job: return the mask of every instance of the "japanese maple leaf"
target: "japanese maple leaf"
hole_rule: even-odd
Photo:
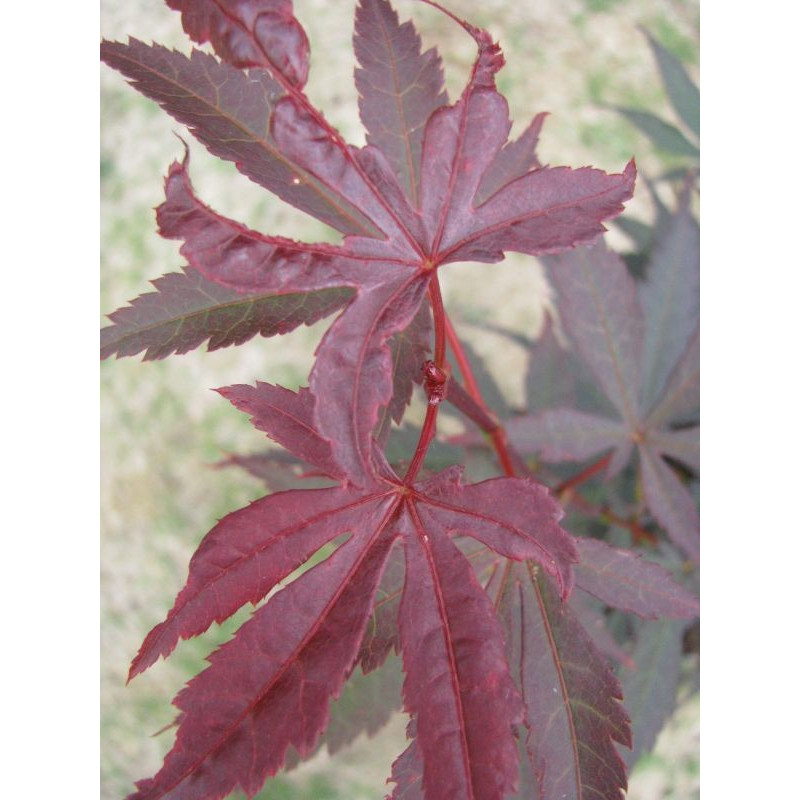
[[[646,619],[666,618],[680,620],[695,618],[700,608],[694,595],[674,580],[669,571],[631,551],[612,547],[599,540],[576,538],[581,563],[575,569],[576,589],[568,603],[563,603],[555,586],[536,564],[508,561],[484,546],[470,547],[467,555],[504,624],[508,661],[524,701],[523,725],[516,730],[520,759],[520,785],[512,797],[543,800],[565,796],[582,800],[617,800],[626,785],[626,765],[615,744],[634,745],[639,754],[643,745],[633,740],[628,715],[621,704],[622,686],[610,668],[594,629],[587,630],[584,623],[587,617],[580,594],[591,595],[614,607],[626,610]],[[422,798],[423,755],[414,740],[393,765],[392,781],[397,784],[392,798]],[[622,654],[625,664],[632,665],[629,656]],[[417,728],[409,726],[410,738]]]
[[[347,145],[301,91],[308,44],[297,32],[289,0],[250,2],[204,0],[180,4],[187,33],[198,42],[210,41],[220,58],[194,50],[191,57],[139,42],[102,44],[102,58],[189,128],[216,155],[234,161],[243,174],[346,235],[341,245],[305,244],[252,231],[212,211],[194,195],[187,173],[188,157],[171,167],[166,181],[166,202],[157,210],[161,234],[183,241],[181,251],[194,274],[264,303],[273,298],[313,295],[306,306],[288,313],[283,329],[320,318],[343,300],[331,291],[349,290],[352,298],[323,340],[309,382],[316,396],[337,398],[337,402],[319,405],[316,422],[322,435],[330,441],[351,483],[364,485],[372,471],[372,434],[393,394],[392,355],[386,341],[410,326],[440,266],[460,260],[500,261],[507,250],[540,255],[594,240],[633,192],[634,163],[615,176],[591,168],[541,167],[533,150],[542,119],[540,114],[517,142],[507,142],[511,125],[507,104],[494,85],[504,57],[486,32],[460,22],[478,44],[478,55],[465,90],[456,103],[446,106],[438,55],[420,52],[419,40],[410,24],[400,25],[387,0],[364,0],[357,9],[355,47],[361,66],[357,74],[361,113],[370,143],[362,149]],[[146,344],[156,353],[165,348],[185,350],[202,340],[195,331],[191,343]],[[266,324],[247,332],[278,333],[277,328]],[[127,308],[116,315],[117,325],[133,316]]]
[[[308,389],[296,393],[265,383],[225,388],[221,393],[252,416],[255,424],[294,455],[340,483],[335,487],[274,493],[224,518],[205,537],[191,561],[188,579],[166,619],[149,633],[131,667],[131,678],[171,651],[180,638],[194,637],[249,602],[257,604],[323,547],[334,544],[334,552],[269,598],[227,643],[209,657],[210,665],[178,694],[179,726],[175,744],[155,778],[140,782],[134,798],[221,798],[238,786],[251,796],[283,765],[289,745],[305,756],[312,750],[328,720],[328,706],[360,659],[367,626],[392,547],[403,555],[403,595],[394,607],[404,670],[403,704],[416,721],[416,743],[424,763],[422,783],[431,797],[502,798],[516,786],[517,752],[511,728],[525,717],[522,702],[509,672],[501,626],[466,556],[452,542],[453,535],[472,537],[494,552],[513,561],[531,560],[553,579],[562,598],[572,588],[572,566],[579,558],[571,537],[557,523],[563,513],[545,488],[528,479],[500,478],[465,486],[456,467],[419,482],[402,481],[376,453],[369,477],[359,487],[345,480],[346,468],[314,423],[316,400]]]
[[[611,450],[609,477],[624,467],[636,449],[645,500],[653,516],[687,555],[696,559],[699,554],[699,517],[694,499],[664,458],[669,457],[699,471],[699,428],[696,424],[699,405],[699,231],[688,209],[688,192],[656,245],[643,283],[637,286],[621,259],[602,244],[547,258],[548,274],[558,294],[558,310],[568,339],[575,351],[564,351],[548,329],[536,348],[534,373],[528,384],[533,387],[545,385],[547,365],[559,364],[557,381],[549,383],[549,398],[534,387],[530,397],[535,413],[508,421],[507,430],[521,452],[537,453],[546,461],[584,460]]]

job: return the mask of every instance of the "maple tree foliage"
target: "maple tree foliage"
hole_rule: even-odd
[[[510,251],[550,258],[565,325],[622,422],[575,410],[556,410],[534,423],[536,446],[558,457],[581,458],[615,446],[611,469],[623,469],[636,434],[645,489],[653,514],[691,556],[695,539],[683,486],[662,459],[666,455],[693,463],[690,437],[665,426],[691,406],[691,341],[671,332],[688,312],[678,301],[661,313],[658,281],[677,280],[665,267],[638,296],[621,262],[595,242],[632,194],[636,171],[632,161],[619,174],[541,165],[535,150],[545,116],[539,113],[513,142],[507,103],[494,83],[505,57],[490,35],[438,7],[472,36],[478,50],[466,86],[454,102],[445,93],[440,59],[385,0],[360,0],[355,21],[356,84],[367,146],[348,145],[303,92],[309,69],[309,42],[288,0],[168,0],[193,42],[214,48],[185,54],[137,41],[102,43],[102,59],[191,131],[215,156],[232,161],[246,177],[343,234],[339,244],[306,243],[250,229],[217,213],[197,196],[189,178],[189,151],[168,170],[157,222],[160,235],[178,241],[187,266],[113,314],[101,335],[101,356],[160,358],[208,344],[209,350],[282,333],[338,312],[317,350],[307,386],[296,392],[267,382],[229,386],[218,391],[286,452],[239,461],[264,477],[273,492],[220,520],[205,536],[190,562],[188,578],[165,619],[148,634],[131,664],[129,679],[249,603],[258,608],[173,700],[178,712],[175,743],[155,777],[140,781],[130,798],[222,798],[238,788],[253,797],[268,777],[325,743],[332,749],[386,720],[351,707],[395,680],[387,666],[396,651],[402,658],[402,706],[410,716],[409,745],[393,766],[391,798],[617,798],[626,784],[626,766],[616,747],[633,743],[621,685],[605,657],[619,655],[611,638],[583,628],[596,602],[647,618],[694,619],[698,601],[668,570],[625,549],[566,532],[558,497],[533,476],[511,440],[484,403],[469,362],[443,307],[437,270],[457,261],[499,262]],[[505,475],[470,484],[457,464],[430,471],[438,412],[448,402],[486,431]],[[427,398],[425,421],[401,462],[390,463],[391,436],[402,419],[416,383]],[[448,346],[457,363],[463,387],[447,357]],[[657,318],[657,328],[643,328],[642,317]],[[601,342],[598,318],[609,324]],[[311,489],[305,474],[323,482]]]

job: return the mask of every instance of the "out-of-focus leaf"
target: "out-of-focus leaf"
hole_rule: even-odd
[[[555,335],[554,322],[548,313],[540,336],[530,345],[525,385],[528,410],[533,413],[562,406],[572,407],[583,411],[609,413],[610,407],[589,371],[571,348],[564,347]]]
[[[699,613],[699,603],[693,595],[676,582],[670,573],[658,564],[645,559],[633,551],[612,547],[601,540],[577,538],[576,543],[582,558],[576,570],[576,585],[610,606],[636,614],[646,619],[671,618],[693,618]]]
[[[482,359],[471,345],[462,339],[461,345],[468,359],[485,404],[500,416],[506,416],[509,412],[508,404],[503,393]],[[454,377],[463,384],[464,380],[459,366],[453,358],[452,369]]]
[[[665,430],[648,433],[648,441],[653,447],[663,454],[678,460],[691,467],[698,472],[700,468],[700,436],[699,427],[677,430]]]
[[[620,421],[568,409],[554,409],[535,416],[522,416],[509,419],[505,427],[516,447],[522,454],[539,454],[544,461],[582,461],[610,449],[624,445],[628,439],[626,427]]]
[[[664,121],[652,113],[631,108],[613,107],[616,111],[622,115],[650,139],[656,147],[668,153],[680,156],[690,157],[695,159],[699,158],[700,152],[697,146],[688,141],[684,135],[673,125]]]
[[[674,541],[691,558],[698,559],[700,551],[699,544],[699,515],[692,496],[657,452],[648,445],[639,447],[644,495],[649,509],[658,522],[666,529]]]
[[[550,256],[545,259],[549,278],[557,290],[560,315],[569,337],[605,392],[627,424],[633,425],[637,423],[642,350],[645,325],[635,286],[623,261],[601,241],[590,247],[578,248],[558,256]]]
[[[362,733],[373,737],[402,706],[401,692],[403,679],[400,658],[390,653],[381,667],[366,674],[357,667],[346,682],[339,697],[332,703],[329,723],[321,739],[330,753],[334,754],[351,743]]]
[[[671,420],[680,420],[687,415],[696,419],[699,412],[700,394],[700,333],[698,328],[689,341],[683,354],[670,375],[659,402],[647,417],[648,428],[653,429],[661,427]]]
[[[700,270],[699,227],[689,211],[687,192],[677,213],[673,215],[667,228],[655,243],[645,280],[639,287],[639,297],[646,320],[642,375],[642,409],[647,413],[658,400],[667,380],[699,323]]]
[[[649,32],[644,31],[655,57],[662,80],[673,107],[680,118],[696,135],[700,136],[700,101],[699,90],[687,73],[684,67],[678,59],[658,42]]]
[[[633,243],[639,251],[645,252],[649,251],[652,244],[653,236],[653,228],[649,225],[639,220],[627,215],[622,215],[615,219],[613,223],[615,227],[619,228]]]
[[[658,735],[675,708],[681,669],[682,638],[686,623],[680,620],[663,620],[639,625],[637,643],[631,655],[636,669],[623,669],[621,674],[626,708],[631,718],[633,745],[631,751],[624,753],[626,763],[630,769],[642,755],[652,749]]]

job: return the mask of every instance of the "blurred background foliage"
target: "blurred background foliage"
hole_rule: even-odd
[[[227,453],[252,451],[263,445],[263,436],[211,388],[263,379],[293,388],[305,382],[315,346],[330,320],[277,339],[255,339],[243,347],[207,353],[202,350],[158,362],[141,363],[138,357],[104,362],[101,369],[102,501],[101,652],[102,798],[123,798],[136,780],[153,774],[171,743],[172,730],[152,736],[173,721],[170,699],[203,665],[205,656],[240,624],[248,610],[199,639],[181,644],[168,662],[161,662],[126,687],[127,667],[147,631],[164,616],[185,577],[189,558],[203,535],[220,517],[264,493],[257,480],[240,471],[213,468]],[[479,4],[451,0],[448,7],[499,38],[508,62],[497,82],[509,101],[516,135],[537,111],[550,111],[538,149],[543,164],[593,165],[616,173],[633,154],[642,174],[655,178],[697,161],[692,154],[660,142],[612,107],[649,111],[693,138],[672,108],[642,27],[681,61],[696,83],[699,59],[699,0],[486,0]],[[107,67],[101,67],[101,313],[108,313],[149,289],[147,282],[180,266],[177,244],[157,237],[153,209],[161,202],[165,169],[183,151],[175,132],[191,143],[193,180],[200,197],[219,211],[260,230],[308,240],[335,239],[332,231],[281,203],[237,173],[232,165],[212,158],[179,125]],[[531,336],[538,330],[549,290],[535,261],[513,254],[502,265],[457,265],[441,273],[445,302],[467,340],[482,357],[511,402],[522,398],[525,352],[473,323],[489,321]],[[324,752],[267,784],[259,800],[373,800],[383,796],[391,762],[403,748],[405,719],[398,714],[374,739],[362,737],[334,757]],[[295,0],[296,15],[307,28],[313,51],[308,94],[352,143],[364,143],[352,78],[354,59],[351,46],[354,0]],[[640,800],[699,798],[699,709],[696,697],[681,705],[651,754],[642,758],[633,773],[628,798]],[[101,34],[120,41],[132,36],[189,51],[178,17],[160,0],[101,0]],[[426,46],[436,46],[444,58],[449,96],[458,96],[474,57],[474,42],[442,15],[411,0],[394,0],[401,19],[413,18]],[[624,217],[652,222],[653,199],[641,181]],[[635,243],[616,226],[608,236],[620,250],[632,250]],[[668,182],[657,189],[672,207]]]

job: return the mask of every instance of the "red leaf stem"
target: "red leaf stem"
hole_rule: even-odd
[[[435,270],[428,285],[428,293],[432,309],[434,325],[434,365],[449,376],[449,371],[446,366],[445,358],[446,348],[446,331],[447,317],[444,309],[442,296],[437,274]],[[431,401],[427,407],[426,416],[414,454],[404,479],[404,484],[408,486],[413,482],[421,467],[428,449],[435,435],[439,403]]]
[[[557,486],[554,491],[559,496],[564,495],[571,490],[588,480],[595,475],[603,470],[609,463],[613,453],[609,453],[580,472]]]
[[[447,340],[462,373],[466,389],[476,403],[494,423],[494,429],[486,431],[491,441],[500,463],[506,475],[510,477],[516,476],[516,472],[509,448],[505,431],[499,421],[486,405],[468,359],[449,317],[445,313],[444,322]]]

